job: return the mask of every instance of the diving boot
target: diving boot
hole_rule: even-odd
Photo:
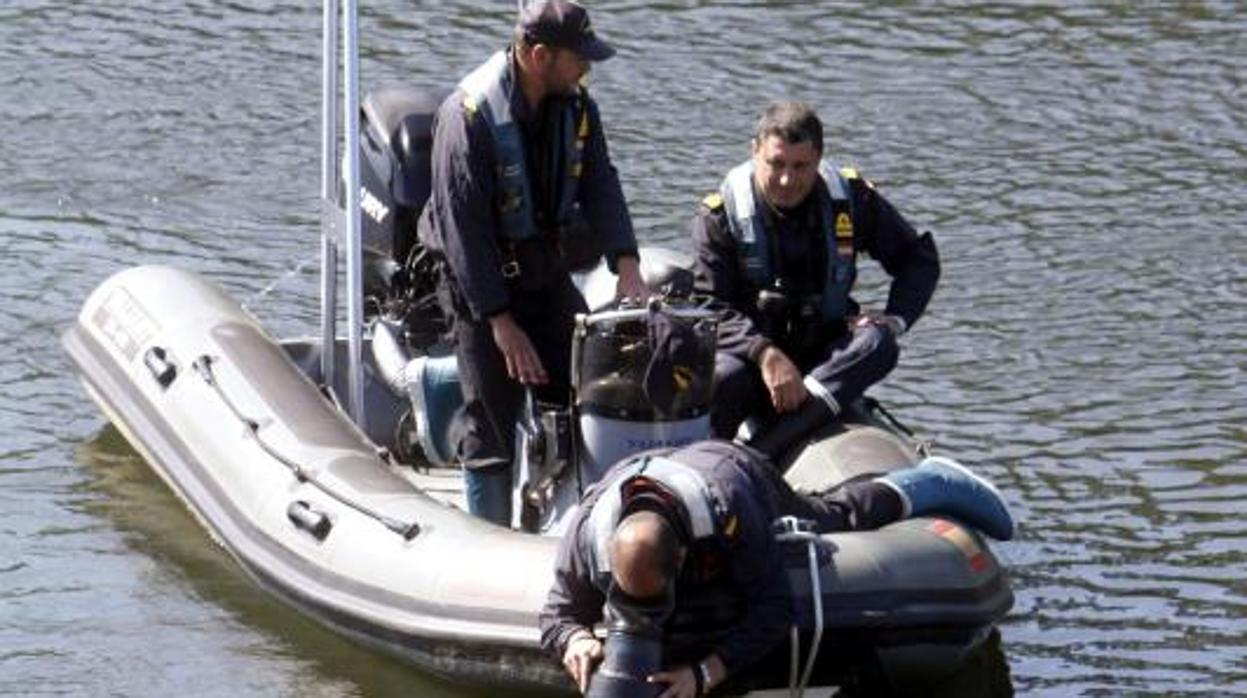
[[[418,439],[427,460],[434,466],[445,466],[452,460],[454,447],[450,439],[450,428],[454,415],[464,401],[462,394],[457,361],[454,355],[438,357],[421,356],[411,360],[406,372],[408,377],[407,388],[412,405]]]
[[[840,411],[838,403],[822,385],[808,376],[804,382],[811,395],[797,411],[779,416],[770,426],[751,438],[747,445],[766,454],[773,462],[778,463],[786,452],[816,431],[832,423],[837,417]]]
[[[942,457],[928,457],[915,467],[894,471],[876,480],[897,490],[902,500],[905,517],[928,515],[944,515],[959,519],[998,540],[1011,540],[1015,534],[1015,524],[1006,503],[994,485],[951,459]]]

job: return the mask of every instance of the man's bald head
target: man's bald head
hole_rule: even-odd
[[[617,526],[610,542],[611,564],[616,585],[629,596],[644,599],[657,597],[665,593],[669,582],[676,574],[682,554],[679,538],[672,526],[664,517],[653,511],[643,510],[627,515]]]

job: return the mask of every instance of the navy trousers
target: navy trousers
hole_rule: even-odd
[[[883,379],[897,365],[899,346],[891,331],[875,325],[856,328],[833,341],[822,358],[797,367],[806,375],[812,377],[824,385],[835,400],[842,407],[858,399],[872,385]],[[755,417],[765,426],[777,418],[758,365],[720,351],[716,356],[715,377],[715,392],[711,417],[714,436],[727,439],[733,438],[742,422],[749,417]]]
[[[452,310],[452,330],[460,373],[464,404],[455,415],[450,430],[450,441],[464,470],[466,498],[470,512],[504,526],[509,525],[511,518],[512,463],[514,454],[516,420],[524,397],[524,387],[508,376],[505,360],[495,343],[489,322],[474,320],[449,283],[443,283],[442,307]],[[513,293],[510,311],[517,323],[528,335],[550,379],[548,383],[535,389],[537,400],[566,405],[570,389],[570,356],[575,314],[587,312],[586,302],[568,275],[564,275],[545,287]]]

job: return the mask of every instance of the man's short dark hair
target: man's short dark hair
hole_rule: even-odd
[[[820,119],[808,105],[798,102],[776,102],[765,108],[757,124],[755,136],[756,141],[759,145],[769,136],[777,136],[786,143],[792,145],[809,142],[820,155],[824,148],[823,129]]]

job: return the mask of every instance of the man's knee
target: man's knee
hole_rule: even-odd
[[[879,381],[894,369],[898,362],[900,349],[895,336],[889,331],[876,326],[869,326],[855,331],[847,345],[832,351],[828,359],[811,371],[810,375],[820,382],[826,383],[848,375],[858,376],[869,384]]]
[[[871,353],[871,359],[882,371],[881,377],[895,368],[899,359],[900,347],[896,337],[892,331],[876,328],[878,337],[875,341]]]

